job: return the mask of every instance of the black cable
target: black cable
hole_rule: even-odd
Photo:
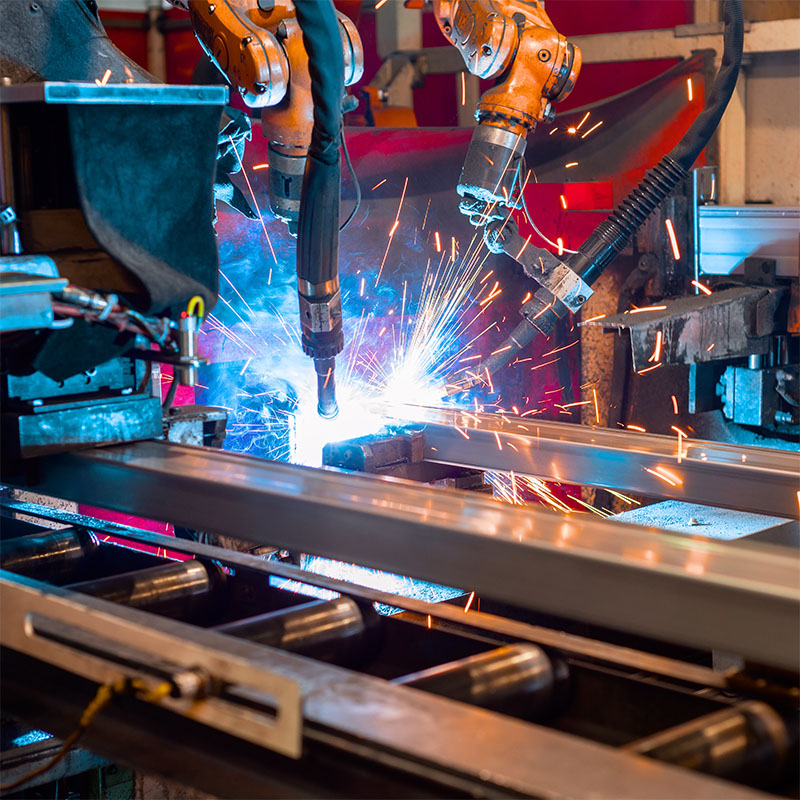
[[[344,92],[344,59],[338,21],[332,0],[296,0],[296,12],[309,62],[312,96],[314,104],[314,122],[303,183],[298,224],[297,267],[298,276],[312,284],[320,284],[338,277],[338,247],[340,188],[341,183],[339,150],[342,126],[342,99]]]
[[[352,180],[354,184],[356,196],[355,205],[349,216],[340,228],[340,233],[346,229],[359,210],[362,198],[360,183],[352,164],[345,137],[342,131],[341,141],[346,163]]]
[[[173,404],[176,396],[179,383],[177,377],[173,373],[173,378],[171,382],[167,393],[163,402],[162,407],[165,411],[169,410]]]

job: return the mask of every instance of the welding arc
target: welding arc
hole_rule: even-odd
[[[688,171],[715,131],[735,89],[742,60],[744,28],[742,0],[724,0],[724,51],[721,64],[705,107],[673,150],[658,163],[629,194],[616,210],[593,231],[577,251],[565,263],[588,284],[592,285],[609,265],[625,248],[634,234],[660,202],[688,175]],[[475,374],[491,374],[514,359],[540,332],[547,336],[559,321],[569,313],[569,309],[546,290],[541,289],[521,309],[524,318],[495,353],[475,370]],[[481,379],[471,378],[448,382],[448,394],[457,394],[472,388]]]

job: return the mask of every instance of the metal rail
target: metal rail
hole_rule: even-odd
[[[469,590],[514,605],[583,620],[689,646],[733,652],[759,663],[791,669],[800,667],[800,587],[797,580],[798,559],[751,547],[745,550],[717,542],[687,538],[590,517],[567,517],[505,505],[481,496],[436,489],[404,481],[340,473],[258,460],[247,456],[158,441],[150,441],[42,458],[37,490],[65,498],[252,541],[336,558]]]
[[[390,407],[391,418],[425,425],[425,460],[483,469],[508,471],[548,479],[739,509],[763,514],[797,517],[800,482],[800,455],[796,452],[681,438],[676,437],[623,431],[510,416],[411,406]]]
[[[711,668],[602,641],[471,609],[467,615],[462,608],[446,603],[425,601],[355,584],[344,580],[306,571],[293,564],[276,561],[265,561],[262,557],[242,552],[226,550],[222,556],[218,547],[93,518],[80,514],[30,503],[2,498],[2,509],[43,519],[87,528],[95,533],[104,533],[127,540],[152,545],[170,551],[218,561],[239,570],[249,570],[262,574],[265,579],[275,576],[323,588],[344,595],[405,610],[421,618],[432,617],[432,626],[459,630],[472,629],[540,644],[574,656],[585,657],[610,664],[653,673],[705,687],[724,689],[729,685],[726,675]]]

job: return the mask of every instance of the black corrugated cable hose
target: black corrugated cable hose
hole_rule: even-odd
[[[297,18],[308,57],[314,113],[314,122],[303,181],[298,224],[297,259],[297,273],[301,288],[304,282],[318,288],[309,294],[301,293],[309,302],[328,304],[333,322],[329,330],[313,330],[301,314],[303,326],[302,343],[305,353],[314,359],[318,380],[318,410],[322,416],[331,417],[337,413],[334,372],[335,356],[344,348],[338,277],[340,179],[340,146],[342,131],[342,100],[344,92],[344,59],[338,21],[332,0],[295,0]]]
[[[566,262],[589,285],[593,284],[606,268],[625,248],[638,228],[656,207],[688,173],[716,129],[735,89],[742,58],[744,27],[742,0],[725,0],[723,11],[724,29],[724,49],[720,67],[705,106],[678,144],[652,169],[608,218],[598,225],[581,246]],[[540,333],[549,336],[557,322],[570,311],[546,289],[540,289],[522,308],[523,320],[494,355],[480,364],[480,374],[492,373],[509,362]],[[449,385],[449,395],[472,387],[473,382]]]

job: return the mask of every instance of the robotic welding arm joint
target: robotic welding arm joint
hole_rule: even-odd
[[[551,122],[555,115],[553,104],[566,98],[571,92],[580,71],[582,61],[580,51],[556,31],[540,0],[434,0],[434,11],[442,33],[460,52],[469,71],[480,78],[497,78],[496,84],[483,94],[476,108],[476,127],[457,188],[462,200],[460,207],[474,225],[481,226],[520,206],[513,196],[526,145],[526,138],[539,122]]]

